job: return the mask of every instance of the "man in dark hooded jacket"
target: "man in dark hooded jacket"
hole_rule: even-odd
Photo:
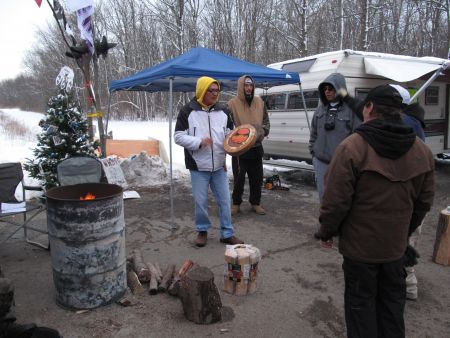
[[[239,212],[245,183],[245,176],[248,175],[250,190],[249,201],[252,207],[252,210],[258,214],[263,215],[267,212],[261,205],[261,189],[263,182],[263,163],[262,161],[264,153],[262,141],[269,133],[270,125],[268,114],[263,101],[260,97],[254,95],[254,81],[250,76],[244,75],[238,79],[237,95],[228,102],[228,106],[232,112],[233,122],[236,127],[245,124],[252,124],[256,129],[259,137],[253,147],[243,154],[232,158],[232,163],[234,182],[232,197],[233,203],[231,211],[233,216]]]
[[[339,250],[343,257],[343,265],[345,285],[345,313],[348,337],[405,337],[405,329],[403,316],[406,297],[405,270],[405,257],[413,259],[408,246],[408,238],[419,225],[431,207],[434,195],[434,162],[432,152],[415,134],[412,128],[401,121],[402,98],[396,89],[388,85],[373,88],[366,97],[363,111],[364,123],[339,145],[334,155],[325,178],[326,186],[320,211],[320,229],[316,235],[324,242],[339,234]]]
[[[348,104],[343,101],[337,94],[338,91],[346,90],[346,84],[344,76],[339,73],[332,73],[318,86],[320,102],[315,112],[312,120],[310,133],[309,148],[312,157],[315,173],[315,178],[320,200],[322,200],[324,185],[323,181],[326,170],[336,148],[340,142],[353,132],[353,131],[361,122],[359,118],[354,114]]]

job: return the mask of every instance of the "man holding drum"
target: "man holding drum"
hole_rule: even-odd
[[[246,124],[250,124],[255,127],[257,134],[257,139],[254,145],[247,151],[241,155],[232,157],[232,164],[234,183],[232,197],[233,203],[231,213],[234,217],[240,210],[240,205],[242,202],[242,196],[244,191],[245,179],[246,173],[249,179],[250,191],[249,200],[253,211],[260,215],[264,215],[267,211],[260,205],[261,197],[261,189],[263,182],[263,163],[262,161],[264,153],[263,147],[261,141],[269,134],[270,128],[270,123],[267,111],[263,101],[260,97],[254,95],[254,81],[250,76],[244,75],[238,79],[237,95],[227,103],[232,113],[233,120],[236,127]]]

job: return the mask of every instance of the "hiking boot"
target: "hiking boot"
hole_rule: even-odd
[[[198,247],[204,247],[206,245],[207,241],[207,231],[200,231],[199,230],[198,235],[195,241],[195,245]]]
[[[233,204],[231,208],[231,215],[233,216],[237,215],[240,211],[240,205],[236,204]]]
[[[407,291],[406,295],[406,299],[409,300],[413,301],[417,301],[418,297],[418,294],[416,293],[408,293]]]
[[[240,244],[244,244],[244,241],[241,240],[235,236],[230,236],[232,237],[224,238],[220,239],[220,242],[226,244],[233,245]]]
[[[265,215],[266,213],[265,209],[263,208],[259,205],[252,205],[252,208],[255,213],[259,215]]]

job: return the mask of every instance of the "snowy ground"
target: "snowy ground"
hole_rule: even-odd
[[[146,140],[151,138],[160,140],[163,144],[168,159],[170,159],[170,138],[172,142],[172,178],[189,180],[189,175],[184,165],[184,155],[183,148],[175,144],[169,136],[169,123],[165,121],[109,121],[108,127],[108,131],[112,131],[114,139],[141,140]],[[41,129],[38,125],[39,121],[44,118],[44,114],[40,113],[21,111],[17,109],[2,109],[1,111],[7,116],[16,120],[28,128],[30,132],[26,139],[17,137],[13,137],[2,131],[0,135],[1,148],[0,149],[0,163],[9,162],[19,162],[23,163],[29,158],[33,158],[33,154],[32,150],[36,147],[36,141],[33,135],[40,133]],[[170,161],[166,163],[162,162],[161,159],[147,156],[142,154],[125,159],[121,159],[122,163],[121,167],[130,186],[139,187],[160,184],[165,184],[170,182]],[[293,170],[291,169],[285,169],[272,165],[268,165],[264,167],[268,173],[285,170]],[[29,185],[38,185],[37,181],[27,176],[25,171],[25,183]],[[295,165],[300,163],[298,162],[285,160],[277,160],[279,164]],[[227,167],[231,168],[231,157],[227,155]],[[174,121],[172,128],[172,134],[175,126]],[[231,176],[231,170],[227,171]],[[34,197],[31,194],[29,198]]]
[[[175,144],[169,136],[169,123],[165,121],[110,121],[108,125],[108,131],[112,131],[114,139],[141,140],[146,140],[150,138],[157,139],[163,143],[167,158],[170,158],[170,139],[172,142],[172,178],[179,180],[189,180],[189,175],[184,165],[184,155],[183,148]],[[0,135],[0,162],[25,162],[27,158],[33,158],[32,148],[36,147],[36,142],[33,138],[33,134],[38,134],[41,130],[37,123],[45,116],[40,113],[21,111],[17,109],[1,109],[4,114],[16,120],[28,128],[30,132],[28,136],[24,138],[12,137],[2,129]],[[141,155],[121,160],[125,176],[130,186],[139,187],[170,183],[170,162],[165,163],[158,158]],[[271,161],[265,165],[265,176],[269,176],[275,172],[290,170],[294,167],[312,169],[304,162],[284,160]],[[39,183],[27,176],[26,172],[25,183],[31,185]],[[440,162],[450,162],[450,154],[447,154],[448,158],[436,158]],[[231,157],[227,155],[227,165],[231,170]],[[175,125],[174,121],[172,128],[173,133]],[[292,168],[279,167],[284,165]],[[233,174],[228,170],[229,175]]]
[[[17,121],[28,128],[30,132],[27,137],[14,137],[2,130],[0,134],[0,163],[9,162],[19,162],[24,163],[29,158],[33,158],[33,150],[36,146],[36,141],[34,135],[38,134],[42,131],[38,125],[39,121],[44,118],[44,114],[32,112],[27,112],[16,109],[2,109],[1,111],[7,116]],[[152,158],[143,154],[139,156],[134,156],[127,159],[120,159],[126,162],[123,166],[125,176],[131,185],[138,186],[149,186],[157,184],[164,184],[170,182],[170,163],[163,163],[160,158]],[[146,140],[150,138],[158,139],[164,144],[164,148],[167,154],[167,158],[170,158],[169,135],[169,122],[148,122],[110,121],[108,130],[112,131],[115,139],[126,139],[130,140],[135,139]],[[188,173],[184,166],[184,156],[183,149],[179,146],[174,144],[172,139],[172,166],[174,179],[184,179],[188,177]],[[38,185],[37,181],[29,177],[25,171],[25,183],[29,185]],[[31,194],[28,198],[34,197]]]

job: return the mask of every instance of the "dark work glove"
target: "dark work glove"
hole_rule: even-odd
[[[404,266],[407,267],[411,267],[417,264],[418,262],[418,258],[420,258],[420,255],[417,250],[410,245],[408,245],[405,252],[404,257]]]
[[[330,240],[333,237],[327,237],[323,236],[323,235],[320,231],[319,229],[318,231],[316,231],[313,235],[313,236],[316,240],[320,240],[325,242]]]

